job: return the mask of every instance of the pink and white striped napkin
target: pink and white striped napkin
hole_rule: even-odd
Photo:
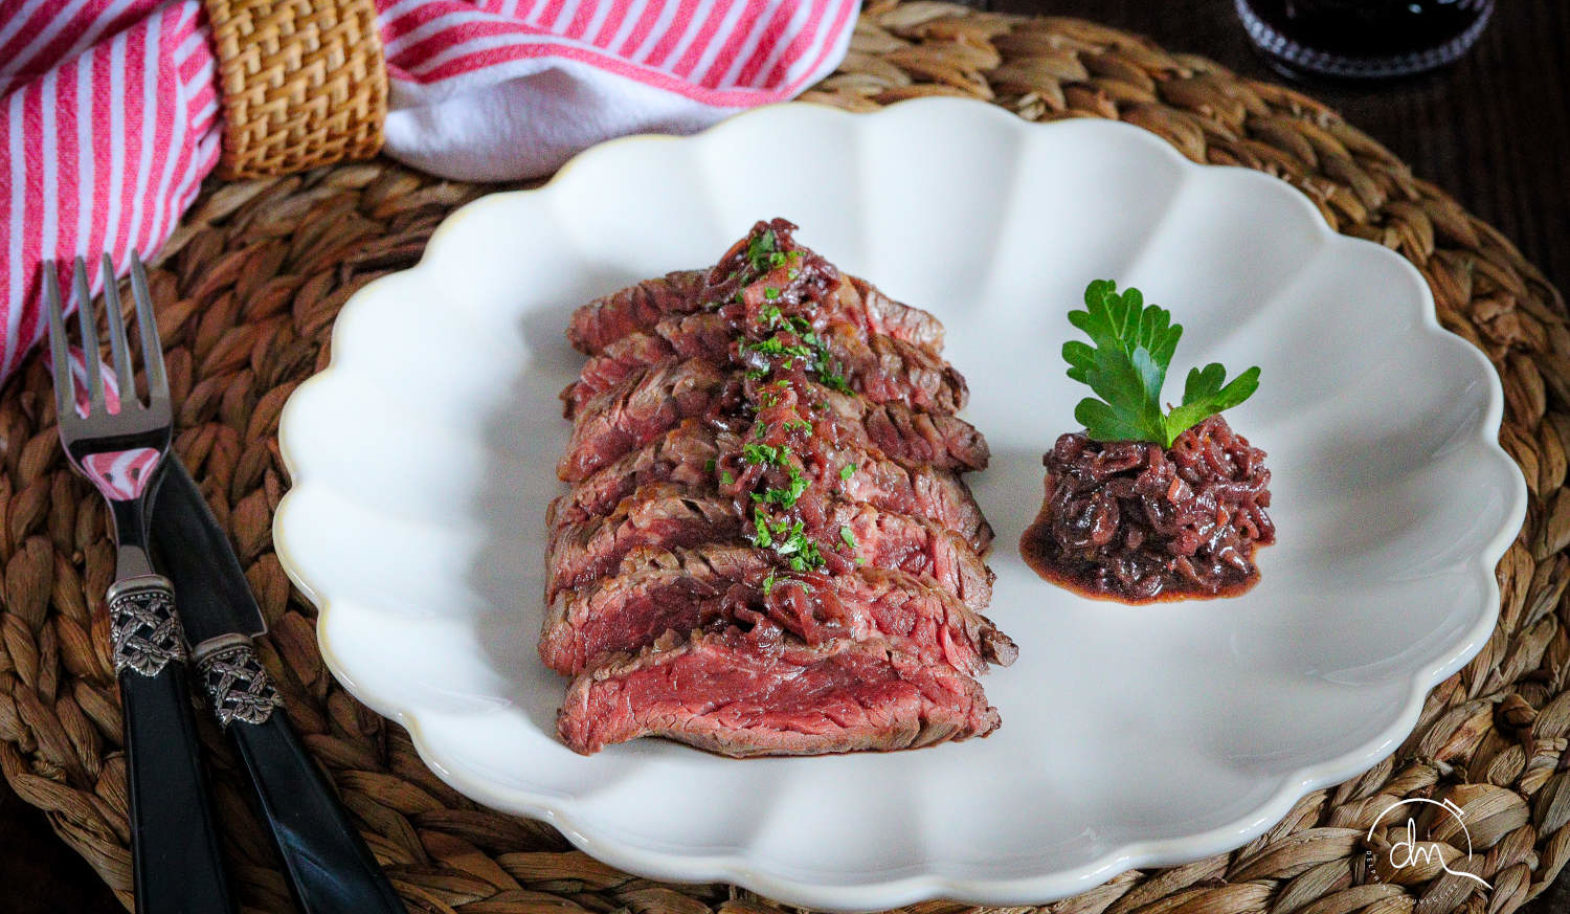
[[[854,21],[855,0],[376,0],[391,86],[385,152],[419,169],[462,180],[500,180],[548,173],[580,149],[607,138],[634,132],[691,132],[740,109],[788,99],[832,71],[845,52]],[[122,276],[132,248],[150,254],[162,245],[218,160],[221,124],[210,35],[198,0],[0,0],[0,222],[7,230],[0,252],[0,377],[7,375],[44,333],[39,297],[41,262],[86,255],[93,293],[103,286],[98,254],[107,249]]]

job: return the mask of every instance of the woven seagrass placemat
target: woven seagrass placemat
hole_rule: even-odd
[[[1523,468],[1533,498],[1525,529],[1498,571],[1504,597],[1499,627],[1479,657],[1431,694],[1414,735],[1365,776],[1304,798],[1282,822],[1239,851],[1173,869],[1130,872],[1049,910],[1082,914],[1353,914],[1509,914],[1550,883],[1570,855],[1570,636],[1566,633],[1570,494],[1563,489],[1570,446],[1570,335],[1559,294],[1501,237],[1333,112],[1290,89],[1240,79],[1216,65],[1089,22],[990,15],[938,3],[876,4],[863,15],[844,66],[806,97],[860,111],[930,93],[983,98],[1036,121],[1081,116],[1120,118],[1160,134],[1193,160],[1261,169],[1300,187],[1339,231],[1384,243],[1412,261],[1431,282],[1443,324],[1485,350],[1503,377],[1508,409],[1502,441]],[[270,516],[288,482],[274,440],[280,407],[298,383],[325,364],[331,322],[347,296],[378,275],[412,266],[439,220],[488,188],[442,182],[380,160],[288,177],[210,186],[165,250],[152,278],[179,417],[178,448],[228,529],[271,626],[262,654],[287,698],[289,714],[414,910],[473,914],[592,911],[773,912],[771,902],[725,886],[666,886],[622,874],[572,850],[549,826],[478,809],[442,783],[417,759],[406,733],[357,704],[331,680],[316,649],[313,608],[291,589],[270,546]],[[46,811],[55,829],[130,904],[125,773],[102,597],[113,567],[102,507],[60,458],[47,371],[36,356],[0,392],[0,769],[21,798]],[[1363,840],[1372,819],[1398,798],[1447,798],[1463,808],[1477,856],[1452,855],[1492,883],[1492,892],[1430,864],[1395,870]],[[286,888],[225,739],[206,728],[218,805],[239,893],[248,911],[291,911]],[[932,902],[922,912],[963,909]]]

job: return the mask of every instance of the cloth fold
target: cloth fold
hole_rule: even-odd
[[[853,0],[376,0],[390,84],[385,153],[418,169],[460,180],[505,180],[546,174],[592,143],[633,132],[692,132],[745,108],[789,99],[834,69],[848,46],[857,8]],[[151,255],[163,244],[219,159],[220,113],[214,52],[199,0],[79,0],[64,3],[0,0],[0,223],[7,231],[0,259],[0,378],[9,374],[45,331],[39,294],[42,263],[53,260],[66,289],[71,258],[85,255],[94,294],[103,287],[99,253],[109,251],[118,276],[125,274],[131,249]]]

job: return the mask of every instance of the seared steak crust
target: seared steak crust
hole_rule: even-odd
[[[759,551],[747,547],[709,545],[691,549],[641,549],[624,558],[616,572],[581,590],[561,592],[551,606],[539,647],[542,659],[555,670],[572,676],[616,653],[635,653],[668,633],[678,636],[696,630],[720,630],[767,621],[813,645],[844,636],[858,641],[879,636],[928,662],[946,663],[971,676],[984,672],[987,663],[1009,664],[1018,653],[1012,641],[985,618],[947,592],[904,572],[867,565],[842,576],[815,574],[781,580],[766,588],[762,583],[773,566]]]
[[[837,490],[847,500],[869,504],[883,511],[927,517],[962,536],[978,553],[986,553],[994,534],[965,482],[954,472],[917,464],[905,465],[892,460],[868,445],[826,443],[808,466],[813,483]],[[738,452],[745,442],[740,434],[720,431],[689,418],[642,449],[631,452],[586,478],[551,505],[549,525],[579,524],[612,511],[626,497],[642,486],[662,482],[672,483],[693,494],[715,491],[717,476],[715,468],[725,454]]]
[[[567,335],[571,345],[587,355],[599,355],[615,342],[632,333],[648,331],[666,317],[701,311],[709,298],[704,295],[710,271],[686,270],[647,280],[577,308],[570,320]],[[932,314],[891,299],[865,280],[849,276],[834,292],[838,314],[866,334],[881,334],[913,344],[936,354],[943,349],[944,327]]]
[[[778,633],[729,631],[664,641],[633,656],[614,659],[574,679],[558,717],[558,735],[575,751],[589,755],[609,744],[646,736],[664,737],[726,756],[801,755],[916,748],[988,734],[1000,724],[996,710],[989,706],[978,682],[945,664],[927,664],[880,640],[834,640],[813,647]]]
[[[624,455],[649,444],[687,418],[696,418],[722,430],[744,428],[748,423],[743,413],[740,370],[727,370],[701,358],[655,364],[588,402],[574,417],[576,422],[567,452],[558,465],[558,476],[569,483],[579,481]],[[983,469],[990,458],[984,437],[973,426],[956,416],[916,411],[897,403],[880,404],[810,384],[817,399],[825,406],[827,423],[836,438],[874,448],[901,462],[957,470]]]
[[[564,589],[581,587],[610,573],[633,550],[646,547],[676,548],[710,543],[745,545],[744,515],[732,499],[715,495],[692,495],[668,484],[651,484],[623,500],[611,514],[582,523],[552,528],[547,560],[547,600],[554,600]],[[990,600],[993,574],[966,541],[926,518],[882,512],[871,506],[829,498],[823,504],[822,528],[849,531],[853,559],[872,566],[897,569],[932,581],[973,608],[984,607]]]
[[[817,332],[840,365],[850,389],[877,403],[900,403],[915,409],[951,414],[963,408],[969,395],[963,377],[939,356],[909,342],[883,335],[865,336],[862,330],[845,321],[830,321]],[[741,364],[743,355],[736,350],[735,316],[717,312],[700,312],[666,318],[647,331],[635,332],[617,340],[588,362],[578,380],[561,393],[569,418],[591,400],[653,365],[693,358],[705,359],[718,364]]]
[[[683,270],[669,273],[662,277],[648,279],[577,308],[571,317],[567,331],[568,340],[579,351],[592,355],[597,354],[610,344],[631,333],[648,329],[668,314],[689,313],[702,307],[701,293],[707,274],[706,270]]]
[[[866,332],[886,335],[919,346],[936,354],[944,349],[945,329],[940,321],[927,311],[901,303],[889,297],[864,279],[849,275],[838,293],[842,296],[853,295],[860,300],[860,309],[867,315]],[[855,307],[847,307],[847,311],[854,312]]]

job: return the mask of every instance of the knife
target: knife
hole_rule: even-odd
[[[278,693],[257,654],[251,639],[266,632],[266,623],[225,533],[214,519],[200,491],[181,462],[171,456],[156,497],[152,539],[157,561],[181,598],[180,613],[198,675],[215,715],[235,744],[281,857],[297,904],[307,914],[404,914],[406,909],[290,725]]]

